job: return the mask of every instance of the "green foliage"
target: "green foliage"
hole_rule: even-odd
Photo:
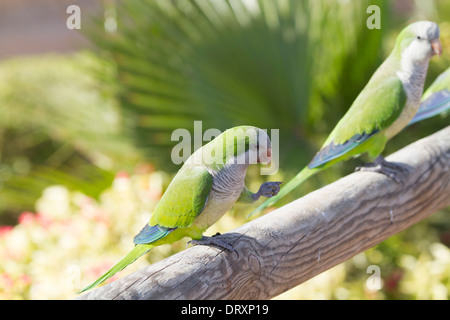
[[[131,167],[138,157],[138,152],[132,147],[122,129],[119,110],[112,97],[111,89],[97,81],[96,74],[101,74],[106,77],[111,76],[111,68],[91,54],[84,53],[69,57],[53,55],[39,57],[17,58],[0,63],[0,212],[17,212],[21,210],[32,210],[36,199],[40,196],[44,187],[55,184],[63,184],[75,190],[82,190],[85,194],[95,197],[111,183],[115,173],[120,168]]]

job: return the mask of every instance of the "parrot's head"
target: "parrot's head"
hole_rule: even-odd
[[[222,135],[224,139],[223,141],[225,148],[225,155],[227,163],[233,162],[234,163],[251,165],[250,164],[262,163],[266,165],[270,163],[272,159],[272,148],[270,139],[267,133],[263,130],[256,127],[248,126],[239,126],[226,130]]]
[[[442,54],[442,48],[440,40],[439,41],[440,31],[438,26],[435,22],[427,21],[419,21],[409,25],[401,31],[397,39],[395,50],[400,53],[402,60],[407,60],[415,64],[427,64],[432,56]]]

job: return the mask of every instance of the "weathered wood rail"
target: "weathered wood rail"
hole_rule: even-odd
[[[269,299],[303,282],[375,245],[450,204],[450,125],[442,130],[410,145],[390,156],[387,160],[405,164],[409,169],[404,185],[400,184],[381,174],[365,172],[356,172],[229,232],[220,236],[234,245],[237,253],[227,252],[215,247],[201,246],[192,247],[109,284],[82,295],[78,299]]]

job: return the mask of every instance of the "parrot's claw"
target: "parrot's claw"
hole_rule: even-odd
[[[211,245],[216,246],[229,251],[232,252],[236,252],[236,251],[233,247],[233,246],[226,242],[215,237],[221,234],[216,234],[215,236],[209,237],[203,236],[201,239],[197,240],[192,240],[187,243],[187,245]]]
[[[404,184],[404,178],[401,177],[406,175],[410,172],[406,167],[396,163],[386,161],[381,155],[375,159],[375,161],[364,166],[358,167],[354,171],[370,172],[374,172],[381,173],[389,177],[398,183]]]
[[[270,198],[278,194],[280,190],[280,184],[283,182],[266,182],[262,184],[258,192],[259,195],[262,196],[269,198]]]

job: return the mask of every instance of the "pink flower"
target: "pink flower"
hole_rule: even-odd
[[[109,217],[108,212],[94,206],[95,203],[92,200],[88,205],[87,203],[81,207],[81,209],[80,213],[85,219],[90,220],[88,221],[94,220],[100,223],[105,223],[103,224],[109,225],[110,221]]]
[[[106,225],[108,225],[110,224],[110,220],[107,212],[99,209],[99,210],[96,211],[96,213],[95,217],[94,217],[97,222],[102,223]]]
[[[87,272],[89,276],[93,276],[95,278],[99,277],[101,275],[111,268],[112,264],[113,263],[107,262],[100,262],[88,269]]]
[[[47,230],[51,225],[53,222],[53,220],[47,215],[42,214],[44,213],[37,213],[35,216],[35,220],[42,228]]]
[[[0,226],[0,239],[8,234],[13,228],[13,226]]]
[[[134,170],[135,173],[141,175],[141,174],[145,174],[150,173],[155,171],[155,169],[153,165],[149,163],[143,163],[138,165],[137,165],[135,169]]]
[[[397,290],[398,288],[398,286],[403,277],[403,270],[399,269],[395,269],[385,280],[385,287],[386,291],[391,293]]]
[[[162,190],[157,189],[153,189],[148,191],[148,196],[150,200],[154,200],[155,201],[159,200],[162,196]]]
[[[35,215],[31,212],[24,212],[21,214],[20,215],[18,220],[19,224],[26,225],[31,225],[35,220]]]
[[[8,274],[7,273],[4,273],[0,274],[0,282],[6,290],[10,290],[14,285],[14,281],[12,277]]]
[[[130,175],[125,171],[120,171],[116,173],[115,179],[119,179],[123,178],[124,179],[129,179],[130,177]]]
[[[32,280],[30,276],[26,274],[22,274],[19,278],[18,280],[24,285],[27,286],[31,284],[31,280]]]

